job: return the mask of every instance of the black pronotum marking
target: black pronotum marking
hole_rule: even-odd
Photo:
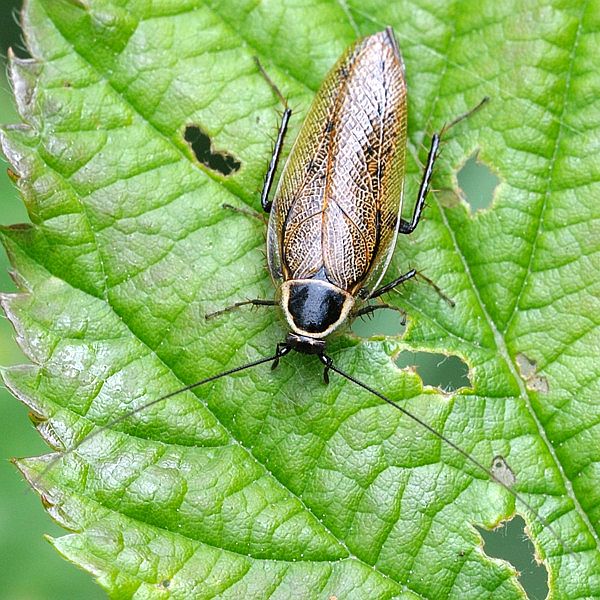
[[[340,319],[344,301],[344,296],[340,293],[327,287],[305,283],[294,284],[290,288],[290,293],[288,307],[290,313],[297,326],[304,331],[311,333],[321,333],[325,331],[333,324]]]

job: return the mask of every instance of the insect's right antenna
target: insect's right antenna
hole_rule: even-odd
[[[291,348],[284,343],[278,344],[276,352],[271,356],[254,361],[219,373],[183,387],[164,395],[130,411],[116,418],[109,423],[92,432],[83,439],[71,447],[60,453],[52,459],[38,476],[36,480],[41,480],[46,473],[52,469],[56,462],[65,457],[73,453],[81,446],[105,431],[126,420],[134,415],[176,395],[233,374],[270,362],[276,363],[283,356],[290,352]]]
[[[375,389],[334,365],[333,360],[328,356],[323,354],[318,356],[325,366],[326,371],[332,371],[358,386],[374,395],[417,423],[438,438],[443,441],[474,465],[483,473],[510,493],[513,498],[525,506],[554,537],[559,543],[575,560],[579,561],[579,557],[563,539],[554,528],[533,506],[511,487],[511,485],[499,477],[491,470],[447,437],[438,431],[428,423]]]

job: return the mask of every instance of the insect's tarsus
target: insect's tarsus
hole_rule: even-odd
[[[484,96],[480,102],[475,106],[457,117],[443,127],[440,132],[440,137],[443,137],[447,131],[462,121],[470,117],[481,109],[486,103],[490,101],[490,96]]]
[[[456,305],[456,303],[442,291],[440,287],[432,280],[419,271],[417,271],[414,277],[419,277],[432,287],[437,293],[450,307],[454,308]]]
[[[222,203],[222,208],[259,220],[263,225],[267,225],[267,220],[263,214],[258,212],[251,208],[247,207],[240,207],[227,203]]]
[[[257,56],[254,56],[253,59],[263,77],[267,82],[276,96],[277,96],[284,108],[288,109],[288,104],[287,100],[273,80],[271,78],[265,69]]]

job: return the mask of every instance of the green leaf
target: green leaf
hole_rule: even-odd
[[[415,234],[400,241],[388,277],[417,266],[457,303],[453,310],[426,285],[412,282],[390,300],[409,313],[409,328],[404,336],[361,340],[348,334],[332,342],[331,353],[339,366],[372,385],[438,429],[487,466],[500,454],[516,476],[515,488],[559,534],[564,544],[523,506],[456,453],[393,409],[336,376],[324,387],[320,363],[312,356],[290,355],[272,372],[264,365],[167,400],[97,435],[47,470],[53,455],[19,461],[19,467],[38,490],[51,516],[73,532],[53,541],[59,552],[91,572],[114,598],[524,598],[512,566],[486,556],[476,526],[492,527],[517,511],[525,517],[538,555],[549,571],[552,598],[600,597],[600,327],[600,162],[600,78],[597,73],[600,15],[599,1],[524,2],[435,2],[224,0],[29,0],[22,19],[32,60],[11,59],[11,74],[23,124],[5,129],[3,143],[33,224],[5,229],[3,236],[23,293],[4,297],[4,307],[32,364],[4,372],[7,386],[40,417],[39,432],[58,451],[72,446],[100,426],[182,385],[270,354],[286,332],[271,310],[241,310],[207,322],[203,315],[246,297],[274,297],[264,260],[264,228],[258,220],[222,209],[223,202],[256,209],[279,105],[252,60],[257,55],[295,108],[290,140],[298,130],[316,88],[337,57],[357,37],[393,25],[405,58],[410,94],[407,212],[416,193],[420,171],[415,158],[431,132],[489,95],[490,105],[449,133],[436,178],[425,220]],[[424,385],[414,371],[396,369],[391,358],[403,348],[458,355],[469,364],[472,387],[451,395]],[[501,180],[491,208],[473,214],[456,193],[455,172],[475,150]],[[196,162],[182,134],[191,123],[210,136],[213,150],[228,152],[242,168],[227,178]]]

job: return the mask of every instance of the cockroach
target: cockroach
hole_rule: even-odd
[[[411,234],[421,219],[443,133],[479,108],[487,99],[433,135],[412,216],[409,221],[401,218],[407,133],[407,93],[403,61],[391,27],[356,41],[341,57],[326,77],[316,95],[283,169],[273,200],[270,197],[292,111],[277,88],[259,64],[259,69],[285,106],[261,195],[262,208],[269,216],[267,235],[267,258],[269,270],[276,288],[276,300],[258,299],[242,301],[206,316],[212,318],[244,305],[280,306],[289,332],[272,355],[232,368],[173,391],[123,415],[97,430],[58,456],[56,460],[70,453],[99,433],[160,402],[218,379],[267,363],[274,369],[282,358],[293,351],[316,356],[323,363],[325,384],[333,372],[372,394],[414,421],[448,445],[506,490],[542,523],[564,547],[568,547],[545,519],[511,487],[512,481],[499,476],[430,425],[377,390],[336,366],[326,351],[328,339],[355,318],[390,306],[383,303],[369,303],[417,275],[417,270],[411,269],[384,285],[380,285],[392,257],[397,236]]]

